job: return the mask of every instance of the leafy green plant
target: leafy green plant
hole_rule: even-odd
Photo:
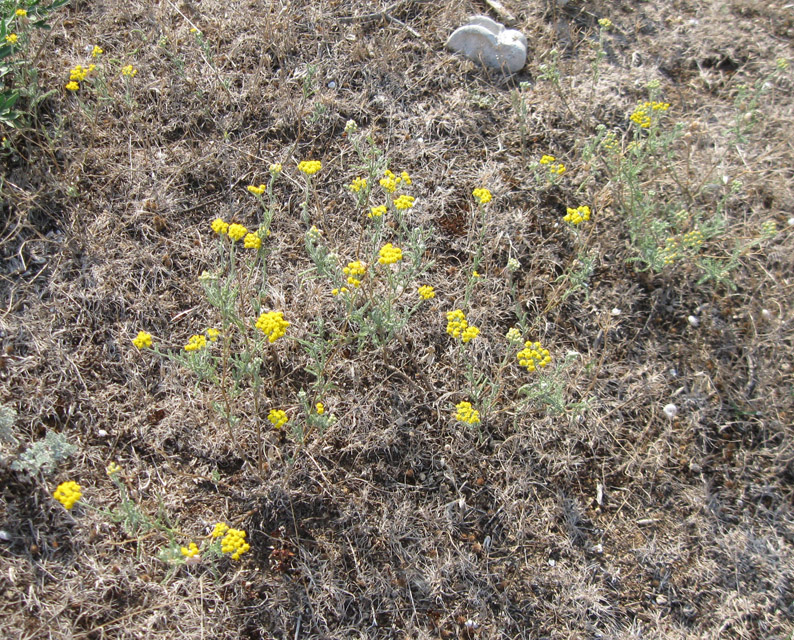
[[[53,431],[48,431],[43,439],[30,445],[11,465],[13,469],[36,475],[40,473],[49,474],[53,473],[58,466],[73,455],[77,450],[76,446],[70,443],[64,435]]]

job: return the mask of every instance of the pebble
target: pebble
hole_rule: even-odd
[[[692,315],[689,315],[687,319],[688,323],[693,327],[697,327],[699,324],[699,320],[696,316]]]
[[[663,411],[668,419],[672,420],[676,417],[678,413],[678,409],[676,405],[671,402],[663,407]]]

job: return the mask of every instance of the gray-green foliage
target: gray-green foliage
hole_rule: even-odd
[[[36,475],[40,472],[51,474],[59,464],[74,454],[77,448],[69,442],[63,434],[48,431],[44,439],[30,445],[12,464],[13,469],[26,472],[32,475]]]
[[[13,408],[6,405],[0,405],[0,442],[10,446],[15,446],[18,442],[13,432],[14,424],[17,416],[16,412]]]

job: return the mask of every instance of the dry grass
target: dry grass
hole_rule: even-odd
[[[506,79],[444,52],[443,40],[466,16],[486,10],[479,2],[216,2],[73,0],[41,38],[41,85],[60,88],[92,44],[103,46],[106,64],[137,66],[128,107],[117,72],[109,82],[109,98],[89,116],[61,90],[41,104],[38,130],[6,134],[17,151],[4,153],[0,297],[0,399],[17,410],[16,435],[27,444],[55,429],[80,448],[53,476],[31,479],[10,468],[11,450],[0,468],[0,624],[8,638],[789,638],[794,623],[792,313],[792,109],[791,75],[783,76],[761,103],[758,123],[738,149],[729,143],[737,86],[761,78],[781,58],[793,59],[794,11],[781,3],[713,2],[504,2],[532,43],[527,68]],[[257,208],[244,186],[263,182],[268,162],[283,162],[268,304],[287,312],[296,336],[333,302],[323,282],[307,279],[297,162],[308,157],[324,161],[317,182],[327,242],[350,261],[364,220],[342,187],[356,175],[351,147],[341,133],[352,118],[389,154],[390,166],[415,176],[413,224],[432,230],[427,253],[437,296],[387,349],[351,350],[333,360],[327,373],[337,387],[324,399],[339,421],[301,450],[274,432],[267,435],[268,469],[262,478],[239,456],[205,392],[178,366],[133,349],[131,339],[142,327],[173,348],[217,319],[195,283],[217,261],[207,224],[217,216],[253,224]],[[614,185],[580,158],[598,123],[626,131],[628,115],[651,80],[659,80],[673,118],[687,126],[687,161],[676,164],[679,179],[693,184],[739,179],[743,189],[728,202],[729,237],[751,237],[763,221],[774,219],[782,233],[747,255],[734,273],[735,291],[697,283],[691,268],[653,274],[634,270],[624,221],[613,204]],[[568,350],[582,354],[566,372],[566,401],[589,401],[583,412],[557,416],[538,406],[518,414],[507,405],[475,431],[453,421],[455,352],[444,330],[443,313],[460,305],[467,278],[466,228],[473,188],[483,185],[493,192],[482,272],[469,315],[484,331],[471,350],[484,371],[501,357],[506,330],[517,322],[504,270],[508,256],[522,261],[515,281],[535,331],[559,363]],[[119,499],[104,470],[108,460],[120,461],[133,496],[150,515],[161,509],[178,529],[198,540],[221,518],[247,529],[253,549],[239,562],[172,569],[156,558],[163,536],[135,540],[100,513],[86,509],[68,513],[49,497],[56,483],[75,478],[92,506],[111,509]],[[572,262],[573,241],[559,221],[566,206],[589,202],[595,211],[587,244],[596,260],[588,289],[566,297],[557,279]],[[283,375],[271,398],[275,406],[297,407],[296,392],[311,383],[302,349],[293,343],[282,351]],[[526,162],[551,151],[569,168],[558,188],[536,188]],[[527,147],[523,150],[510,95],[520,81],[533,82]],[[598,17],[613,20],[599,81],[593,85],[591,64]],[[554,48],[560,52],[562,97],[537,76]],[[528,376],[514,363],[505,376],[514,391]],[[304,77],[314,67],[316,94],[304,97]],[[361,18],[387,7],[394,20]],[[680,409],[672,422],[661,411],[669,401]],[[201,29],[209,47],[198,47],[190,27]],[[705,189],[699,207],[717,202]],[[673,180],[660,175],[661,194]]]

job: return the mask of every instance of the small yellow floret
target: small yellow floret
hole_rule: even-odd
[[[456,418],[458,421],[473,425],[480,423],[480,416],[478,411],[473,408],[471,403],[466,401],[456,404]]]
[[[274,343],[276,340],[285,335],[287,327],[291,324],[283,319],[283,312],[278,312],[272,311],[270,312],[262,313],[259,317],[255,325],[260,330],[267,336],[270,343]]]
[[[206,347],[207,343],[207,338],[203,335],[194,335],[189,338],[188,343],[184,346],[184,350],[188,352],[198,351]]]
[[[240,556],[250,549],[250,545],[245,542],[246,533],[244,530],[240,530],[229,528],[221,543],[221,548],[222,552],[231,554],[232,560],[239,560]]]
[[[59,485],[53,494],[53,497],[61,503],[67,510],[71,510],[74,505],[80,498],[82,494],[80,485],[73,481],[68,481]]]
[[[24,9],[18,8],[20,9],[16,9],[15,14],[15,16],[19,17],[23,17],[27,16],[27,11]]]
[[[318,415],[323,415],[325,411],[325,409],[324,404],[321,402],[317,402],[315,406],[316,411]]]
[[[402,249],[395,247],[390,243],[388,243],[382,247],[379,252],[379,264],[384,265],[390,265],[402,260]]]
[[[227,233],[229,237],[232,241],[238,241],[244,238],[248,233],[247,227],[236,223],[231,223],[228,228]]]
[[[420,297],[424,300],[429,300],[435,297],[435,292],[433,287],[429,285],[423,285],[418,288],[418,293]]]
[[[257,234],[253,233],[248,233],[244,239],[244,248],[248,249],[252,249],[259,250],[262,245],[262,240]]]
[[[133,343],[138,349],[142,349],[145,347],[152,348],[152,336],[147,332],[143,331],[139,331],[137,337],[133,339]]]
[[[480,204],[486,204],[492,200],[492,196],[491,192],[487,189],[483,188],[473,189],[472,195],[477,199]]]
[[[282,171],[283,167],[282,167],[281,163],[273,163],[269,165],[269,171],[273,177],[275,177],[279,175]]]
[[[308,176],[312,176],[321,170],[322,164],[320,161],[310,160],[308,161],[301,161],[298,166],[299,170]]]
[[[74,91],[72,92],[78,91],[80,87],[77,81],[69,81],[65,86],[65,88],[69,91]]]
[[[135,76],[138,72],[138,70],[131,65],[128,65],[122,68],[122,74],[123,76],[131,78]]]
[[[18,35],[14,33],[12,33],[5,36],[5,39],[8,44],[16,44],[18,41]]]
[[[273,424],[274,428],[278,429],[288,422],[288,418],[287,413],[282,410],[271,409],[268,415],[268,420]]]
[[[384,205],[379,205],[381,206],[372,207],[368,214],[368,218],[375,218],[383,216],[387,213],[387,207]]]
[[[358,193],[363,190],[365,191],[367,187],[367,178],[356,177],[351,184],[348,185],[348,189],[349,189],[353,192]]]
[[[591,213],[588,206],[581,206],[577,208],[567,208],[567,213],[563,220],[568,223],[576,226],[580,224],[584,221],[589,221]]]
[[[97,58],[105,52],[97,45],[95,45],[92,50],[91,55],[93,58]]]
[[[216,234],[221,235],[227,234],[229,229],[229,224],[225,222],[221,218],[217,218],[212,222],[211,227]]]
[[[121,467],[115,462],[110,462],[106,468],[106,472],[108,476],[113,476],[121,472]]]
[[[526,341],[525,348],[518,352],[517,356],[520,365],[526,367],[528,371],[533,372],[538,368],[544,368],[552,361],[548,350],[543,348],[539,342]]]
[[[251,193],[256,196],[260,196],[264,194],[267,189],[266,185],[260,185],[258,186],[252,185],[247,186],[247,190]]]
[[[199,555],[199,550],[197,546],[194,542],[191,542],[188,547],[182,546],[180,550],[182,555],[187,558],[191,558]]]
[[[395,199],[393,204],[396,210],[405,210],[413,208],[415,200],[414,196],[406,195],[401,195]]]
[[[229,530],[229,526],[222,522],[218,522],[214,527],[213,531],[211,535],[214,539],[222,536]]]

